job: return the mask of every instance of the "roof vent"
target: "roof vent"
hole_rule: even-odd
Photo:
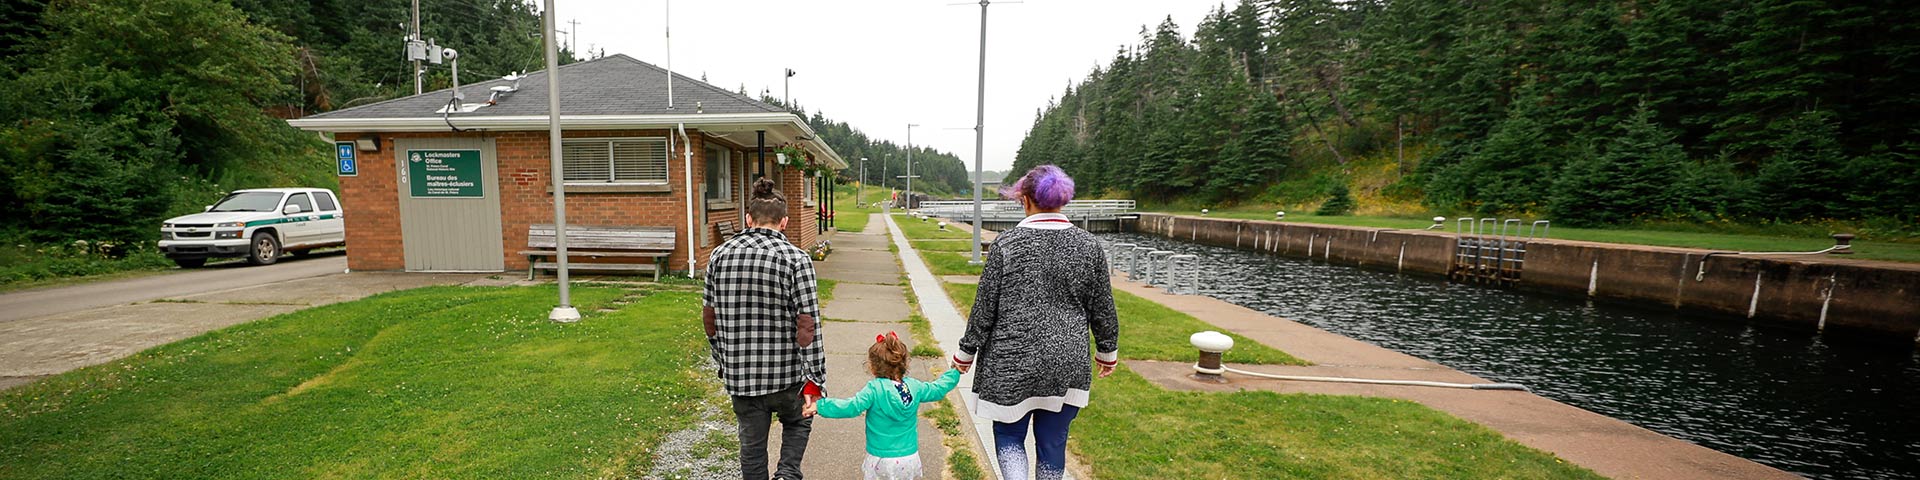
[[[504,80],[513,81],[513,85],[505,85],[495,86],[490,88],[491,93],[486,105],[494,105],[511,94],[519,90],[519,82],[523,77],[517,72],[513,72],[508,75],[501,78]]]

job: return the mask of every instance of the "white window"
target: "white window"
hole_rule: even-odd
[[[617,138],[609,139],[593,138],[589,139],[567,139],[562,142],[563,154],[564,180],[571,184],[641,184],[668,185],[668,166],[666,140],[662,138]]]
[[[706,153],[706,198],[711,202],[727,202],[731,197],[732,159],[730,150],[717,147],[708,147]]]

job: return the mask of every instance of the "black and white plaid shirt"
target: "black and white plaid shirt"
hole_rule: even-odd
[[[797,387],[808,381],[824,387],[826,372],[815,271],[808,253],[790,243],[781,232],[763,228],[748,228],[715,249],[706,273],[704,303],[715,310],[717,334],[708,340],[727,394],[734,396],[759,396]],[[803,348],[797,342],[799,314],[809,314],[815,321],[815,341]]]

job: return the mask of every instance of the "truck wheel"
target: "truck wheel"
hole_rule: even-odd
[[[263,232],[255,234],[250,245],[247,262],[253,265],[269,265],[276,262],[280,254],[280,243],[274,235]]]
[[[172,259],[180,268],[187,269],[203,267],[207,260],[204,258],[178,258],[180,259]]]

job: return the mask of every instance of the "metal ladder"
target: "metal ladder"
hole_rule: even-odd
[[[1550,220],[1534,220],[1523,235],[1520,228],[1525,221],[1518,219],[1480,218],[1461,218],[1456,221],[1456,245],[1448,275],[1458,281],[1510,286],[1520,281],[1524,269],[1527,246],[1533,241],[1546,236],[1550,228]]]

